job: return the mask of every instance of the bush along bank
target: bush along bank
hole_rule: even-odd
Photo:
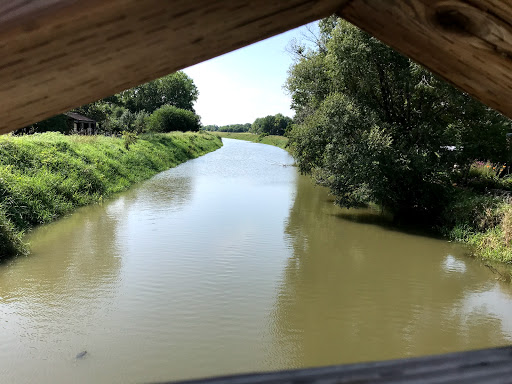
[[[67,136],[55,132],[24,136],[0,136],[0,259],[11,256],[28,253],[27,247],[22,241],[23,232],[36,225],[50,222],[80,206],[100,201],[104,198],[126,189],[135,183],[147,179],[157,173],[173,167],[188,160],[218,149],[222,146],[221,140],[216,136],[205,133],[190,133],[176,132],[165,134],[151,134],[118,138],[99,136]]]
[[[445,210],[441,232],[451,240],[462,242],[471,246],[473,256],[484,260],[512,264],[512,199],[508,193],[493,193],[481,194],[471,190],[456,190]]]

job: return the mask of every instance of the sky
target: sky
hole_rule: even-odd
[[[291,99],[283,87],[287,77],[287,72],[293,61],[292,55],[285,50],[293,38],[302,41],[301,37],[306,31],[305,27],[301,27],[276,36],[185,69],[184,72],[192,78],[199,91],[199,96],[194,108],[201,119],[202,125],[220,125],[251,123],[257,118],[280,113],[286,116],[293,117],[293,112],[290,108]]]

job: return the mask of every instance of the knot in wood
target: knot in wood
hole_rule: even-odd
[[[462,36],[483,38],[489,34],[493,23],[488,14],[484,11],[459,1],[446,1],[438,3],[434,10],[432,19],[434,26],[441,29],[445,33]]]

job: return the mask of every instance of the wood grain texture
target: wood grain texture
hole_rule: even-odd
[[[86,1],[68,0],[13,0],[0,5],[0,133],[5,133],[164,75],[329,15],[342,6],[348,0],[269,0],[247,1],[225,0],[214,1],[208,0],[90,0]]]
[[[335,12],[437,73],[460,88],[512,118],[512,12],[512,2],[500,0],[281,0],[238,1],[234,0],[174,0],[89,0],[83,3],[76,0],[11,0],[0,5],[0,134],[10,131],[230,51],[331,14]]]
[[[408,359],[315,368],[231,376],[198,380],[187,381],[182,384],[224,384],[289,383],[356,384],[373,383],[385,384],[398,383],[430,383],[434,384],[445,383],[483,383],[490,384],[512,383],[512,347],[499,348],[432,356]]]
[[[438,74],[442,77],[486,104],[512,118],[512,2],[499,0],[404,0],[352,0],[338,10],[337,14],[378,38],[387,44]]]

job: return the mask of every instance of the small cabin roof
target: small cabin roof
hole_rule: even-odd
[[[68,112],[64,114],[72,119],[77,121],[90,122],[94,122],[96,121],[80,114],[72,112]]]

